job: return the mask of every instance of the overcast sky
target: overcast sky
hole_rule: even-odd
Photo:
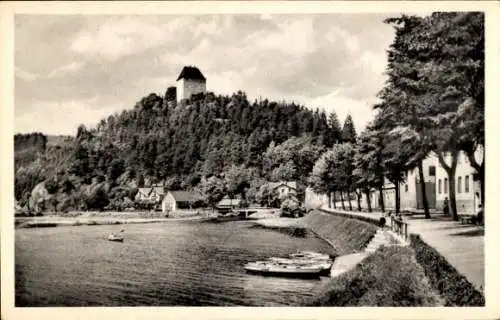
[[[165,15],[157,16],[15,15],[15,132],[40,131],[49,134],[75,134],[78,124],[94,125],[102,118],[121,110],[133,108],[135,102],[153,91],[163,96],[167,87],[172,86],[184,65],[197,65],[207,79],[207,89],[218,94],[228,94],[243,89],[251,99],[261,96],[273,100],[297,101],[309,107],[336,111],[341,122],[351,113],[358,132],[373,118],[372,106],[385,80],[386,51],[393,38],[393,28],[383,23],[384,14],[361,14],[273,15]]]

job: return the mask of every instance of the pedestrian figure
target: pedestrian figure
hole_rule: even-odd
[[[449,209],[448,198],[446,197],[443,204],[443,212],[445,215],[449,215]]]
[[[477,224],[482,225],[484,222],[484,212],[482,204],[480,204],[478,205],[477,220]]]

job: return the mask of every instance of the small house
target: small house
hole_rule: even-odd
[[[231,199],[230,197],[226,196],[217,204],[217,210],[222,213],[226,213],[231,211],[239,207],[240,207],[241,203],[242,203],[241,199]]]
[[[150,201],[157,203],[161,202],[163,199],[165,195],[165,191],[163,186],[159,185],[153,185],[151,189],[149,197]]]
[[[152,188],[139,188],[137,193],[135,197],[135,200],[141,202],[149,201],[149,198]]]
[[[271,189],[276,191],[280,198],[287,198],[291,196],[297,196],[298,191],[297,188],[297,182],[295,181],[280,181],[282,182],[271,183],[270,185]]]
[[[195,193],[187,191],[169,191],[166,192],[162,202],[162,209],[163,213],[174,212],[181,210],[188,210],[192,209],[194,204],[198,201],[198,197]]]

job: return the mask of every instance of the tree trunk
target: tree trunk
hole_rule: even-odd
[[[380,210],[383,212],[385,212],[385,207],[383,195],[383,186],[380,186],[379,189],[379,202]]]
[[[395,213],[398,214],[400,213],[400,185],[398,180],[397,179],[394,183],[395,187]]]
[[[361,205],[361,201],[362,193],[357,190],[355,191],[356,193],[357,201],[358,211],[361,212],[362,210]]]
[[[440,165],[444,168],[448,175],[448,181],[450,197],[450,207],[452,215],[453,220],[458,221],[458,216],[456,203],[455,182],[455,174],[458,154],[458,150],[451,151],[451,164],[450,166],[446,163],[442,153],[438,151],[438,158]]]
[[[328,208],[331,208],[332,199],[331,192],[328,192]]]
[[[333,202],[332,200],[333,204],[334,209],[336,209],[336,193],[334,190],[333,195]]]
[[[352,211],[352,206],[351,199],[350,195],[351,197],[351,192],[349,191],[347,191],[347,198],[349,205],[349,210]]]
[[[450,201],[450,205],[452,213],[453,220],[457,221],[458,219],[458,215],[456,203],[456,199],[455,182],[455,172],[452,173],[454,174],[449,174],[449,181]]]
[[[424,178],[424,172],[423,167],[422,160],[418,162],[418,167],[420,183],[423,204],[424,210],[425,219],[429,219],[431,218],[426,193],[426,188]]]
[[[366,188],[365,193],[367,201],[367,204],[368,212],[372,212],[371,202],[370,191],[371,190],[367,189]]]
[[[341,204],[342,210],[346,211],[345,210],[345,206],[344,202],[343,193],[344,192],[340,191]]]

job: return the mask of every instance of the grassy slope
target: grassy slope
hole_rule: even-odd
[[[330,241],[333,245],[338,255],[342,255],[362,251],[376,232],[378,227],[370,223],[366,222],[325,213],[318,211],[313,211],[301,219],[300,224],[313,230],[318,235]]]
[[[352,270],[335,278],[326,286],[323,294],[308,303],[312,306],[384,306],[388,307],[411,306],[439,306],[443,304],[442,300],[429,284],[422,268],[416,261],[412,249],[405,247],[383,247],[368,257]]]

